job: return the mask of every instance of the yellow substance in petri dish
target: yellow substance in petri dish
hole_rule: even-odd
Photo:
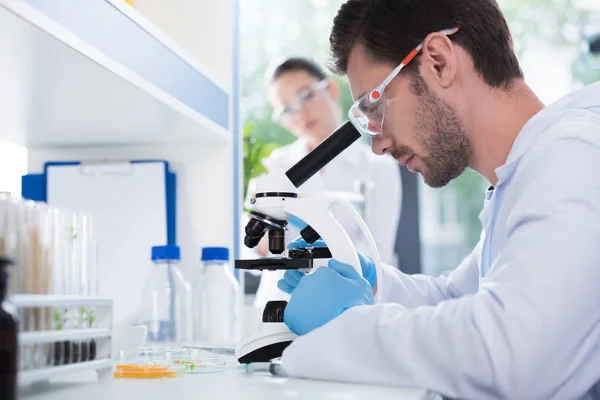
[[[177,376],[177,372],[172,370],[168,366],[158,365],[145,365],[125,364],[117,365],[113,374],[115,378],[152,378],[175,377]]]

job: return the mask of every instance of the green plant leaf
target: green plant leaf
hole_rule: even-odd
[[[247,198],[248,186],[250,180],[267,172],[266,168],[262,164],[262,160],[266,157],[268,157],[273,150],[279,147],[279,144],[270,142],[268,143],[255,135],[255,124],[252,122],[248,122],[244,127],[244,157],[243,161],[244,175],[244,198]]]
[[[53,309],[52,313],[52,317],[54,324],[55,328],[53,329],[58,330],[62,330],[63,328],[63,321],[62,317],[61,312],[59,309]]]
[[[244,139],[249,138],[250,138],[252,133],[254,129],[254,123],[250,122],[245,125],[243,129],[243,135]]]
[[[94,322],[95,322],[95,314],[93,310],[90,310],[88,314],[88,324],[90,328],[92,327]]]

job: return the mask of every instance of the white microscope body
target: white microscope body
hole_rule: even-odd
[[[298,198],[297,188],[327,163],[356,140],[360,136],[353,126],[346,123],[330,136],[329,143],[317,147],[313,152],[321,147],[320,152],[311,156],[312,152],[297,164],[301,166],[295,171],[291,172],[294,167],[287,172],[281,170],[273,171],[258,180],[254,202],[255,211],[250,214],[252,219],[246,228],[247,240],[251,235],[253,243],[245,242],[248,246],[254,246],[269,230],[269,246],[272,252],[274,246],[283,252],[283,233],[286,229],[288,219],[295,215],[309,225],[302,232],[302,236],[310,243],[305,231],[311,231],[313,241],[321,237],[326,243],[332,258],[352,266],[362,275],[361,266],[357,252],[348,234],[332,214],[332,206],[336,205],[346,208],[355,218],[366,238],[379,276],[381,267],[380,258],[373,238],[364,221],[353,207],[346,201],[333,198]],[[239,342],[236,349],[236,357],[242,363],[265,361],[280,356],[283,351],[296,337],[283,322],[283,315],[286,302],[269,302],[265,308],[258,333]],[[255,260],[236,260],[236,268],[257,269],[300,269],[310,273],[313,266],[313,258],[307,259],[278,258]],[[335,135],[340,136],[343,143],[336,143]],[[256,228],[254,233],[248,227]],[[295,177],[296,183],[289,177]],[[308,252],[314,251],[310,246]],[[348,139],[347,135],[355,135]]]

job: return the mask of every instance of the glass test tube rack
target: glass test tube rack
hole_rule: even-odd
[[[18,358],[18,379],[20,384],[46,380],[57,375],[88,369],[110,374],[111,362],[110,358],[112,319],[112,300],[98,298],[97,251],[97,216],[53,207],[42,203],[0,195],[0,254],[7,256],[15,262],[10,269],[9,301],[17,308],[19,317]]]
[[[20,327],[18,341],[19,349],[18,380],[20,385],[43,381],[64,374],[86,370],[96,370],[101,380],[110,375],[111,365],[112,300],[95,297],[42,295],[23,295],[13,295],[10,300],[18,310]]]

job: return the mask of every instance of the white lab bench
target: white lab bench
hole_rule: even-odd
[[[111,377],[99,382],[92,372],[53,382],[45,387],[26,387],[21,390],[19,398],[26,400],[42,399],[47,400],[100,400],[181,398],[267,400],[275,399],[348,400],[362,400],[375,398],[405,400],[422,400],[434,398],[432,394],[426,390],[395,387],[375,386],[275,377],[264,375],[250,375],[239,367],[230,367],[222,373],[187,375],[176,378],[148,379],[116,379]]]

